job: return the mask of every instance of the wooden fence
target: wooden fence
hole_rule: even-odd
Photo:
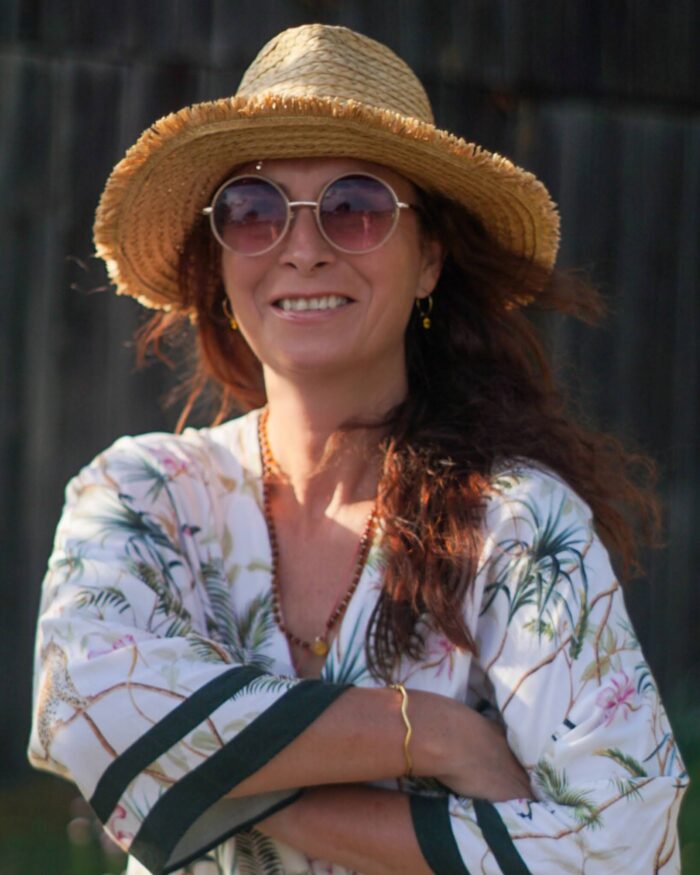
[[[172,427],[174,416],[157,405],[171,378],[156,369],[134,375],[129,339],[141,316],[137,304],[100,292],[106,281],[102,265],[91,257],[90,229],[95,205],[109,170],[140,132],[160,115],[191,102],[230,94],[259,46],[284,27],[315,20],[349,25],[392,46],[420,74],[430,94],[440,124],[532,168],[547,184],[561,207],[564,238],[560,264],[587,266],[609,296],[612,314],[605,328],[598,332],[554,320],[545,325],[552,351],[594,421],[631,439],[660,459],[668,517],[668,548],[651,559],[648,578],[630,587],[628,599],[648,656],[667,695],[681,684],[698,689],[700,590],[695,575],[700,563],[699,351],[700,59],[700,14],[696,0],[663,4],[646,0],[463,0],[359,0],[355,2],[262,0],[4,0],[0,6],[0,282],[0,589],[4,609],[0,614],[0,775],[18,774],[23,767],[28,721],[31,650],[39,586],[68,477],[118,435]]]

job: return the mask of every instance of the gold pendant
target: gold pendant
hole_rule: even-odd
[[[329,648],[327,643],[324,639],[320,637],[316,637],[310,646],[311,651],[317,656],[325,656],[328,652]]]

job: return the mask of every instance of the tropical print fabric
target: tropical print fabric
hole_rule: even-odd
[[[187,871],[193,875],[322,875],[348,875],[347,870],[303,855],[260,834],[253,826],[270,812],[293,801],[301,790],[230,799],[226,794],[289,743],[351,685],[376,686],[365,663],[365,631],[382,583],[381,525],[319,681],[296,679],[285,638],[271,619],[270,547],[262,510],[258,411],[215,428],[120,439],[71,482],[43,590],[36,653],[35,712],[29,755],[34,765],[74,780],[112,836],[131,854],[128,873]],[[678,873],[676,817],[687,778],[652,677],[642,655],[606,553],[594,533],[589,508],[557,477],[530,467],[514,465],[495,476],[486,511],[484,547],[476,580],[464,602],[465,619],[478,645],[478,657],[459,651],[426,624],[426,655],[419,664],[405,658],[395,677],[409,687],[450,695],[505,723],[510,746],[529,772],[537,799],[495,803],[460,797],[430,779],[384,783],[411,794],[412,821],[425,858],[438,875],[470,873]]]

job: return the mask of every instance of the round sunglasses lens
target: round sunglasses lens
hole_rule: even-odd
[[[283,196],[274,186],[263,180],[252,178],[240,178],[227,185],[218,195],[213,212],[214,225],[220,240],[228,249],[240,254],[252,255],[264,252],[275,244],[284,231],[287,215],[287,208]]]
[[[392,193],[382,181],[363,175],[348,175],[333,182],[325,191],[320,204],[319,213],[324,233],[333,244],[346,251],[359,252],[370,250],[384,242],[395,226],[397,207]]]

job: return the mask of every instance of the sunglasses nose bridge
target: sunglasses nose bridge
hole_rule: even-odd
[[[319,201],[293,201],[287,200],[289,218],[285,236],[289,233],[294,224],[299,209],[305,207],[311,209],[313,213],[313,218],[316,229],[323,238],[329,243],[321,226],[319,211]]]

